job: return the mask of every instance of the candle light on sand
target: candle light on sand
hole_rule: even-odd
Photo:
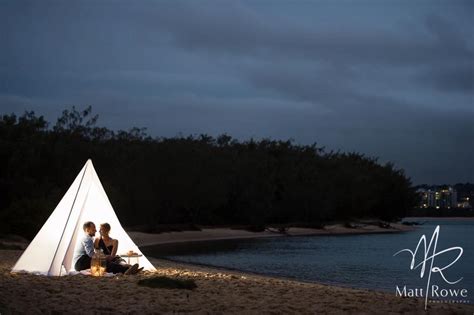
[[[98,267],[95,266],[91,267],[91,275],[94,276],[103,276],[105,274],[106,270],[106,268],[104,267]]]
[[[98,276],[98,268],[96,266],[92,266],[91,269],[91,275],[94,276]]]

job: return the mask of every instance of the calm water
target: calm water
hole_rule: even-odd
[[[184,262],[195,263],[235,269],[262,274],[293,278],[306,281],[315,281],[352,287],[376,289],[395,292],[395,286],[411,288],[426,287],[427,275],[420,280],[420,269],[410,270],[411,256],[407,253],[392,256],[398,251],[404,248],[414,250],[422,234],[426,234],[429,243],[436,225],[440,225],[440,230],[437,248],[437,252],[453,246],[461,246],[464,250],[462,257],[451,267],[444,272],[447,279],[453,281],[464,277],[457,285],[448,286],[438,274],[432,274],[431,284],[439,285],[440,288],[466,288],[469,292],[469,298],[473,303],[474,285],[474,221],[461,221],[424,219],[416,221],[429,221],[418,227],[416,231],[402,233],[361,235],[337,236],[282,237],[248,240],[234,240],[199,242],[168,246],[150,247],[143,249],[147,255],[166,258]],[[443,267],[457,256],[457,251],[436,257],[435,266]],[[421,253],[416,259],[420,262]]]

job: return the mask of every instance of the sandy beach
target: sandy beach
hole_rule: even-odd
[[[392,294],[370,290],[362,290],[262,276],[235,271],[172,262],[149,257],[157,269],[155,273],[145,273],[134,276],[122,276],[96,278],[83,275],[59,277],[50,277],[10,273],[10,269],[21,254],[22,250],[0,250],[0,314],[21,313],[71,314],[90,313],[110,314],[115,313],[137,314],[146,313],[178,313],[219,314],[235,313],[256,314],[342,314],[352,313],[395,314],[403,313],[414,314],[473,314],[474,305],[433,303],[428,303],[428,312],[424,312],[424,299],[399,298]],[[177,241],[185,242],[195,240],[275,236],[273,232],[255,233],[237,230],[223,229],[206,229],[200,232],[195,231],[166,233],[151,235],[143,233],[129,233],[140,246]],[[137,286],[137,280],[151,277],[157,275],[163,275],[174,278],[195,280],[197,288],[193,290],[175,289],[160,289]],[[290,229],[290,235],[298,235],[316,233],[320,230]],[[321,233],[343,233],[339,226],[335,228]],[[374,227],[369,233],[383,232]],[[192,238],[197,233],[204,233],[198,237]]]
[[[261,232],[252,232],[245,230],[226,228],[205,228],[200,231],[192,231],[172,232],[153,234],[130,231],[129,234],[138,246],[147,246],[170,243],[187,242],[215,240],[236,239],[258,238],[265,237],[283,237],[292,236],[315,235],[332,235],[355,234],[380,233],[390,233],[410,231],[416,227],[395,223],[391,223],[390,228],[382,228],[376,225],[363,223],[354,223],[354,227],[350,228],[346,227],[342,224],[337,224],[327,225],[324,229],[320,229],[293,227],[289,228],[285,234],[279,233],[275,229],[271,229]]]

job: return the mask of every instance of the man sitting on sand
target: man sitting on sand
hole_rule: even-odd
[[[75,249],[73,260],[74,267],[76,271],[79,271],[91,268],[91,261],[94,254],[94,237],[96,233],[96,227],[94,223],[90,221],[86,221],[83,226],[83,229],[85,233],[77,245]],[[138,273],[138,264],[131,266],[120,266],[123,268],[117,268],[112,272],[122,272],[126,275],[130,275]]]

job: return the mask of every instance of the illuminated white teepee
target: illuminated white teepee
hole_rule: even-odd
[[[108,222],[111,226],[111,236],[119,241],[117,254],[124,254],[131,250],[142,255],[141,252],[122,227],[104,190],[90,159],[89,159],[55,209],[13,268],[11,272],[28,272],[52,276],[58,276],[65,275],[74,268],[72,262],[75,247],[84,233],[82,224],[87,221],[92,221],[97,225]],[[144,255],[139,260],[139,264],[146,270],[156,270]]]

